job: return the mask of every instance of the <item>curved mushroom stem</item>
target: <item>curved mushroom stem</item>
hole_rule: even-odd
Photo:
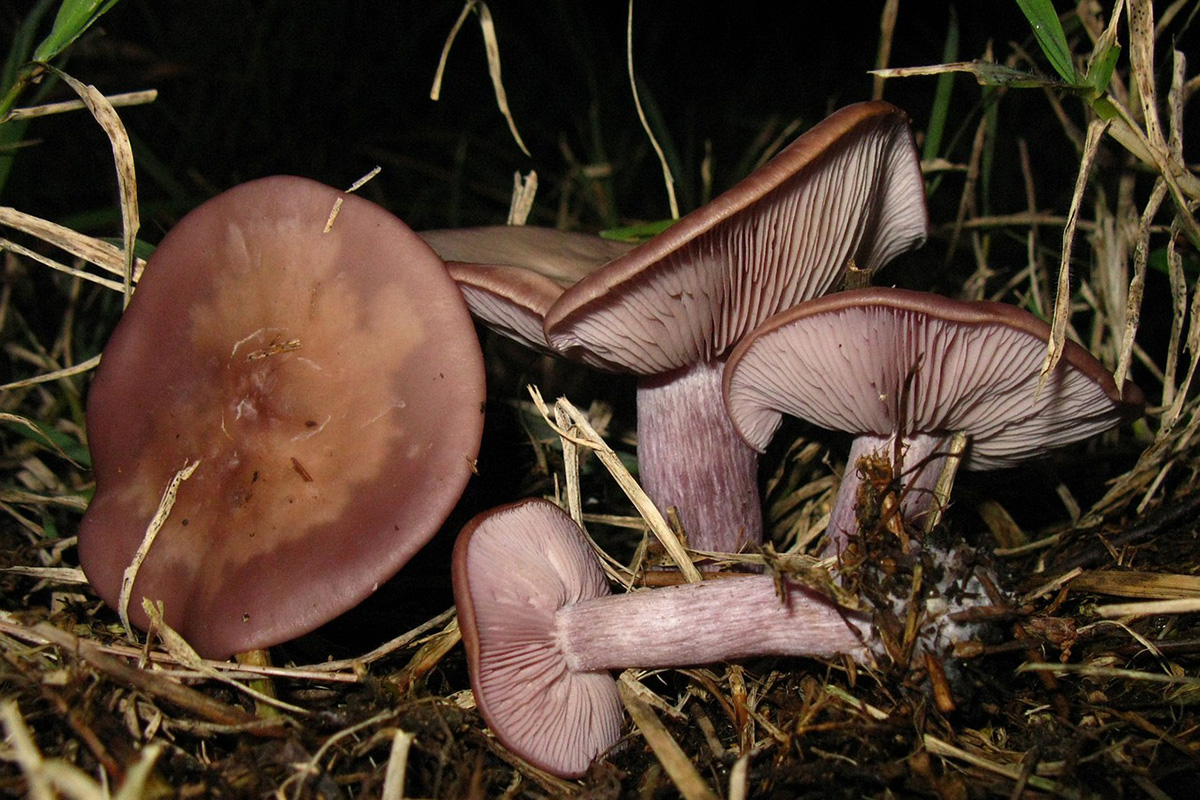
[[[701,363],[662,375],[640,378],[637,395],[639,472],[643,487],[659,508],[677,507],[688,536],[691,549],[734,553],[762,542],[762,518],[757,482],[758,453],[738,435],[727,416],[721,390],[723,362]]]
[[[709,663],[752,656],[779,655],[827,657],[845,653],[863,662],[873,634],[867,617],[859,618],[791,580],[781,580],[782,597],[778,594],[775,579],[770,576],[743,576],[589,599],[561,608],[555,615],[556,635],[570,669],[580,672],[630,668],[656,668]]]
[[[897,492],[900,500],[900,515],[905,522],[912,523],[930,511],[935,497],[934,490],[945,465],[952,435],[918,433],[900,439],[900,459],[896,458],[896,436],[859,435],[853,442],[831,514],[827,532],[828,544],[824,555],[839,555],[851,539],[859,534],[858,510],[860,491],[864,482],[864,471],[875,458],[886,464],[891,476],[890,486],[883,489]]]

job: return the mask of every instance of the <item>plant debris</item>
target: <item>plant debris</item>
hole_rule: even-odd
[[[112,138],[120,181],[121,238],[116,245],[14,208],[0,208],[5,276],[0,321],[12,373],[0,390],[0,710],[0,796],[37,798],[666,797],[708,798],[885,797],[1184,797],[1193,793],[1200,760],[1200,402],[1193,380],[1200,359],[1200,289],[1197,284],[1195,171],[1184,158],[1186,105],[1197,87],[1171,37],[1188,23],[1185,3],[1159,3],[1157,24],[1148,0],[1080,5],[1065,17],[1066,60],[1052,63],[1063,79],[1047,80],[1037,38],[1016,45],[1001,63],[989,52],[959,56],[948,42],[943,66],[887,70],[892,41],[879,49],[885,85],[941,79],[965,68],[983,84],[957,136],[940,141],[947,107],[922,132],[927,183],[943,210],[929,260],[971,264],[973,273],[932,280],[942,293],[1016,303],[1058,323],[1056,341],[1080,340],[1115,373],[1137,377],[1152,405],[1147,421],[1057,455],[1048,465],[997,477],[960,476],[954,501],[923,531],[898,522],[891,463],[844,464],[844,442],[800,425],[768,455],[764,506],[769,542],[762,552],[718,557],[689,551],[677,518],[648,504],[632,473],[628,409],[611,408],[604,391],[488,340],[489,368],[504,378],[489,400],[489,415],[518,430],[475,482],[522,467],[521,493],[559,500],[592,537],[615,584],[631,585],[716,578],[693,563],[765,567],[851,605],[869,601],[887,646],[877,664],[768,657],[678,670],[624,672],[618,685],[628,714],[624,737],[578,781],[562,780],[527,765],[496,742],[475,708],[453,611],[431,597],[415,620],[347,624],[359,638],[324,631],[271,650],[267,663],[203,662],[160,628],[132,642],[117,612],[103,606],[78,573],[73,532],[93,489],[82,408],[88,373],[99,358],[82,346],[122,304],[140,275],[135,157],[113,105],[153,100],[152,93],[116,100],[59,72],[83,100],[50,110],[76,115],[80,129],[97,124],[76,109],[86,104]],[[839,479],[849,469],[867,473],[858,511],[867,536],[844,557],[847,582],[838,586],[816,555]],[[1075,147],[1078,164],[1050,186],[1030,167],[1029,135],[996,114],[1021,93],[1023,111]],[[599,186],[613,167],[576,161],[565,138],[560,218],[575,224],[612,211]],[[986,601],[950,615],[973,634],[944,653],[914,646],[929,606],[973,580]],[[498,82],[504,11],[469,2],[483,20],[496,94],[515,137],[517,85],[506,75],[512,114]],[[1024,207],[996,203],[996,141],[1015,143]],[[572,402],[529,401],[517,375],[536,375],[549,399],[567,384]],[[971,542],[954,564],[914,544],[951,538]],[[754,155],[763,155],[793,132],[764,124]],[[55,288],[62,307],[36,301],[37,281]],[[1109,59],[1112,42],[1132,37],[1131,59]],[[683,576],[645,566],[674,563]]]

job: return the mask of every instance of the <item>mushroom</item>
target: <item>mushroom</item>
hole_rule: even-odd
[[[870,628],[865,618],[841,608],[791,579],[752,574],[611,596],[598,558],[584,535],[567,514],[546,500],[530,499],[485,512],[467,523],[455,544],[453,574],[458,616],[476,703],[492,731],[511,750],[539,768],[566,777],[581,777],[591,761],[618,741],[621,724],[621,704],[611,669],[692,665],[756,655],[831,656],[844,653],[863,661]]]
[[[868,273],[925,239],[928,225],[918,158],[905,114],[885,102],[868,102],[846,107],[821,122],[736,186],[641,245],[585,277],[564,292],[545,315],[545,335],[551,347],[567,356],[638,374],[638,457],[642,484],[659,507],[677,506],[693,548],[731,553],[762,541],[762,525],[757,482],[757,451],[743,442],[726,418],[720,395],[724,360],[741,338],[772,314],[834,289],[850,266]]]
[[[532,349],[545,353],[553,353],[543,331],[544,315],[566,288],[597,268],[631,249],[632,245],[584,233],[529,226],[486,226],[474,228],[423,231],[419,234],[447,264],[447,269],[458,284],[473,315],[490,328]]]
[[[912,521],[930,509],[933,490],[953,434],[962,433],[968,439],[961,466],[970,469],[1004,468],[1092,435],[1141,413],[1145,400],[1133,384],[1120,391],[1103,365],[1076,343],[1067,342],[1059,365],[1042,380],[1041,371],[1051,329],[1032,314],[1001,303],[960,301],[911,290],[878,288],[842,292],[803,303],[768,320],[735,348],[726,365],[723,394],[733,426],[751,447],[761,450],[770,442],[785,413],[856,436],[831,514],[828,533],[831,552],[840,553],[859,528],[856,507],[863,480],[861,465],[875,457],[885,458],[900,485],[900,512],[905,520]]]
[[[188,214],[163,238],[106,347],[88,399],[88,429],[97,489],[79,529],[80,562],[92,586],[109,605],[121,605],[123,571],[144,554],[127,604],[133,623],[146,627],[141,598],[164,602],[166,620],[203,655],[216,658],[275,644],[309,631],[365,599],[433,536],[456,503],[470,476],[482,433],[483,361],[468,310],[438,256],[399,220],[379,206],[304,178],[278,176],[243,184],[215,197]],[[171,482],[179,488],[169,515],[152,540],[146,534]],[[187,465],[195,468],[181,484],[176,476]]]

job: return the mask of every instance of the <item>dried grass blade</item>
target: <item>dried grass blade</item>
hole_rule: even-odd
[[[584,415],[564,397],[556,401],[556,408],[560,407],[577,430],[577,434],[562,429],[551,420],[551,413],[536,387],[530,386],[529,390],[535,404],[548,424],[562,438],[592,449],[626,495],[634,505],[650,529],[679,568],[688,582],[697,582],[702,579],[699,571],[692,562],[682,544],[658,509],[621,462],[616,454],[594,430]]]
[[[451,48],[461,28],[475,4],[475,0],[468,0],[464,6],[446,38],[435,74],[429,97],[435,102],[440,99],[440,92],[446,66]]]
[[[1200,613],[1200,597],[1190,597],[1177,599],[1111,604],[1095,607],[1095,613],[1103,619],[1113,619],[1127,617],[1140,617],[1162,615],[1170,615]],[[1196,685],[1200,686],[1200,679],[1197,679]]]
[[[1200,362],[1200,283],[1193,290],[1190,314],[1188,316],[1188,331],[1184,347],[1191,355],[1189,366],[1172,402],[1162,416],[1159,433],[1160,438],[1168,434],[1179,420],[1188,401],[1190,389]],[[1173,271],[1182,271],[1182,260],[1175,243],[1176,226],[1172,226],[1172,236],[1167,245],[1168,261]]]
[[[83,109],[87,106],[80,100],[51,103],[29,107],[14,108],[1,122],[5,122],[34,118]],[[113,108],[147,104],[156,101],[158,93],[156,89],[151,89],[110,95],[105,98]]]
[[[1129,54],[1131,69],[1139,94],[1147,137],[1152,147],[1166,148],[1157,109],[1157,94],[1154,77],[1154,15],[1151,0],[1128,0],[1127,9],[1129,24]]]
[[[968,442],[965,434],[957,431],[951,438],[947,446],[946,459],[933,490],[934,501],[928,514],[923,522],[923,530],[927,534],[937,527],[940,522],[944,509],[948,508],[950,503],[950,496],[957,472],[962,462],[962,457]]]
[[[532,210],[538,186],[537,171],[531,170],[526,176],[522,176],[519,171],[514,173],[514,186],[506,224],[520,226],[525,225]]]
[[[749,775],[748,771],[750,758],[749,753],[744,753],[738,758],[730,769],[729,778],[728,800],[747,800],[749,796]]]
[[[1200,687],[1200,678],[1186,675],[1177,675],[1154,673],[1128,669],[1082,664],[1070,664],[1043,662],[1038,663],[1027,662],[1016,668],[1018,673],[1037,672],[1068,673],[1091,677],[1124,680],[1137,680],[1151,683],[1176,684],[1192,687]]]
[[[1140,322],[1140,314],[1149,259],[1151,225],[1168,193],[1166,182],[1160,178],[1155,183],[1141,217],[1134,249],[1134,273],[1128,287],[1124,329],[1114,377],[1117,386],[1124,386],[1131,364],[1136,335]]]
[[[520,149],[526,156],[530,156],[530,152],[524,143],[516,126],[515,120],[508,105],[506,94],[502,80],[499,47],[492,16],[486,3],[478,2],[480,23],[485,43],[485,49],[490,76],[498,107],[507,122],[510,132]]]
[[[39,623],[32,630],[65,653],[75,655],[112,679],[165,700],[185,710],[221,725],[245,726],[249,732],[270,736],[277,735],[281,727],[277,720],[263,721],[235,706],[228,705],[155,672],[134,667],[102,652],[95,644],[76,637],[47,623]]]
[[[1019,781],[1024,777],[1022,768],[1018,765],[1008,765],[986,759],[975,753],[950,744],[929,734],[925,734],[923,738],[925,747],[929,752],[942,758],[955,759],[984,770],[1000,775],[1013,781]],[[1080,800],[1093,795],[1086,795],[1040,776],[1033,775],[1027,777],[1027,784],[1035,789],[1073,800]]]
[[[132,766],[126,771],[125,778],[119,790],[112,800],[139,800],[148,796],[147,785],[153,774],[152,770],[164,748],[162,744],[155,742],[150,742],[142,748]]]
[[[129,138],[118,114],[106,98],[94,86],[86,85],[58,69],[47,66],[75,91],[107,135],[111,143],[117,175],[123,225],[123,269],[125,301],[127,305],[132,293],[135,261],[134,250],[140,222],[137,199],[135,166]]]
[[[1179,574],[1170,574],[1133,571],[1102,570],[1081,574],[1072,580],[1070,586],[1073,591],[1086,592],[1125,597],[1167,599],[1200,598],[1200,576]]]
[[[1070,279],[1070,264],[1076,226],[1084,195],[1098,150],[1099,143],[1108,126],[1107,122],[1097,119],[1089,124],[1066,226],[1063,233],[1063,243],[1050,338],[1037,392],[1041,391],[1047,378],[1057,365],[1065,346],[1067,327],[1070,315],[1071,296]]]
[[[875,68],[879,70],[885,69],[889,64],[898,13],[899,0],[886,0],[880,19],[880,38],[877,53]],[[877,73],[873,75],[872,100],[882,100],[885,77]]]
[[[165,489],[157,509],[148,526],[145,534],[129,566],[124,570],[118,608],[121,621],[128,637],[132,641],[137,641],[128,616],[128,607],[133,587],[139,570],[155,540],[171,511],[180,485],[192,475],[201,462],[199,459],[186,465],[174,475]]]
[[[633,63],[633,0],[629,0],[626,36],[626,48],[627,68],[634,102],[639,119],[661,164],[665,186],[668,194],[669,206],[672,219],[678,219],[680,215],[674,188],[674,179],[664,152],[656,138],[647,119],[639,97]]]
[[[388,678],[389,682],[405,690],[430,672],[462,639],[457,617],[453,618],[438,632],[431,635],[417,651],[400,671]]]
[[[257,702],[266,704],[302,716],[310,714],[307,710],[285,702],[237,681],[208,665],[182,636],[167,624],[163,616],[163,603],[144,599],[142,606],[167,651],[182,665],[197,672],[207,678],[227,685],[251,697]]]
[[[10,240],[0,238],[0,251],[8,251],[40,263],[49,268],[75,277],[95,283],[118,292],[124,292],[123,284],[93,274],[86,271],[65,265],[53,259],[24,247]]]
[[[489,73],[498,107],[507,122],[510,132],[519,148],[527,156],[531,155],[520,135],[508,104],[502,79],[499,47],[493,19],[487,4],[478,0],[468,0],[450,32],[444,45],[429,97],[436,102],[439,98],[442,80],[451,47],[467,17],[474,9],[478,15],[484,41]]]
[[[553,410],[555,421],[558,427],[573,435],[561,438],[565,476],[565,487],[569,514],[579,527],[583,529],[583,518],[580,481],[579,447],[574,438],[580,434],[579,430],[573,425],[564,407],[557,403]]]
[[[0,207],[0,224],[22,231],[63,250],[114,275],[124,276],[124,255],[121,249],[100,239],[94,238],[41,218],[7,207]],[[138,281],[144,262],[139,261],[135,266],[133,281]]]
[[[12,757],[20,766],[26,778],[27,784],[26,789],[31,800],[54,800],[55,794],[44,772],[44,760],[34,741],[31,733],[23,718],[15,700],[6,700],[0,707],[0,718],[3,722],[6,732],[6,740],[12,749]]]
[[[363,671],[365,666],[408,646],[434,628],[445,625],[454,617],[456,610],[452,607],[424,623],[365,654],[356,658],[322,662],[298,668],[316,673],[336,673],[346,670]]]
[[[330,750],[344,739],[357,736],[361,732],[373,726],[385,723],[392,719],[397,713],[393,710],[388,710],[356,723],[329,736],[321,746],[307,762],[298,762],[291,765],[295,771],[277,789],[274,797],[283,798],[289,786],[294,786],[292,793],[293,800],[299,800],[307,779],[320,774],[320,764]]]
[[[376,165],[364,175],[352,183],[350,187],[345,191],[348,195],[356,192],[366,184],[380,174],[382,170],[381,166]]]
[[[1164,368],[1162,405],[1171,409],[1175,404],[1177,386],[1176,379],[1183,343],[1183,329],[1188,317],[1188,286],[1182,258],[1176,245],[1174,225],[1172,235],[1168,241],[1166,250],[1169,282],[1171,293],[1172,320],[1168,337],[1168,351]],[[1188,393],[1185,386],[1182,394]],[[1167,424],[1165,415],[1162,424]]]
[[[0,391],[6,391],[54,381],[86,372],[94,368],[100,363],[101,355],[97,355],[89,359],[73,366],[30,378],[17,381],[0,386]]]
[[[705,782],[695,766],[652,709],[629,684],[633,679],[624,672],[618,682],[620,696],[635,725],[645,738],[655,755],[682,796],[687,800],[717,800],[717,796]]]

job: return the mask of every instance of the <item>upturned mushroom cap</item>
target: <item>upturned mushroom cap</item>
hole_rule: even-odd
[[[147,625],[140,599],[163,600],[167,619],[205,656],[217,657],[290,639],[353,607],[399,569],[439,528],[467,483],[482,434],[483,360],[467,309],[438,257],[397,218],[368,201],[298,177],[271,177],[233,188],[186,215],[162,240],[109,343],[89,395],[87,419],[98,487],[79,532],[80,560],[89,580],[106,603],[118,605],[123,572],[135,557],[165,490],[178,471],[198,460],[139,571],[128,608],[135,624]],[[338,198],[344,202],[328,233],[322,231]]]
[[[597,559],[570,519],[549,502],[534,499],[518,502],[481,514],[466,525],[454,545],[454,585],[457,610],[477,705],[492,731],[505,746],[539,768],[568,777],[582,776],[593,759],[620,737],[621,705],[615,683],[607,672],[578,672],[569,668],[556,625],[556,613],[561,608],[610,593]]]
[[[552,347],[576,358],[584,354],[616,369],[644,375],[659,374],[725,355],[747,333],[772,314],[832,289],[851,262],[860,270],[874,270],[899,253],[923,242],[928,226],[919,162],[906,115],[886,102],[866,102],[841,109],[796,140],[763,167],[708,204],[687,215],[660,234],[589,275],[567,290],[547,313],[545,329]]]
[[[998,303],[957,301],[931,294],[897,289],[878,288],[843,292],[812,300],[771,318],[732,352],[723,375],[726,404],[735,428],[752,447],[765,449],[786,412],[829,429],[880,436],[965,432],[970,438],[963,465],[975,469],[1003,468],[1094,434],[1140,413],[1145,401],[1133,384],[1119,392],[1108,370],[1079,345],[1068,341],[1059,365],[1037,389],[1051,329],[1041,320],[1015,307]]]
[[[628,251],[633,245],[583,233],[527,226],[488,226],[473,228],[424,231],[418,234],[445,260],[451,275],[458,284],[473,315],[490,328],[535,350],[553,353],[543,331],[544,315],[566,288],[607,262]]]

